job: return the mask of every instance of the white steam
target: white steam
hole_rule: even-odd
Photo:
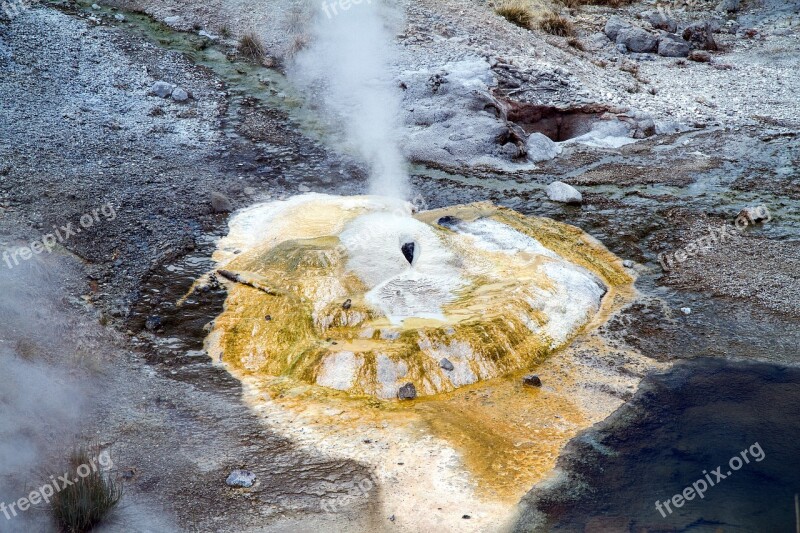
[[[342,10],[340,2],[334,0],[316,8],[319,12],[314,21],[310,45],[298,54],[290,75],[295,83],[311,97],[321,101],[327,114],[340,126],[346,138],[346,144],[355,149],[368,165],[370,170],[370,193],[406,199],[408,193],[408,178],[405,160],[400,149],[398,139],[401,91],[389,73],[395,51],[390,24],[397,14],[375,0],[364,0],[360,3],[349,3],[347,10]]]

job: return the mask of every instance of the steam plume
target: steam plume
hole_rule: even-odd
[[[408,179],[405,161],[399,147],[397,136],[401,98],[401,91],[390,75],[390,66],[395,52],[390,25],[397,13],[373,0],[365,0],[357,4],[353,3],[344,11],[339,2],[324,3],[313,23],[311,44],[297,55],[294,67],[290,74],[294,81],[310,95],[321,99],[328,115],[341,126],[348,144],[354,147],[370,168],[370,193],[403,198],[408,196]]]

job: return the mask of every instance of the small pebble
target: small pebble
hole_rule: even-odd
[[[233,487],[237,487],[248,488],[252,486],[256,478],[255,474],[246,470],[233,470],[226,480],[226,484]]]
[[[527,386],[536,387],[541,387],[542,383],[540,377],[537,375],[528,375],[523,377],[523,384]]]
[[[691,308],[687,307],[683,307],[679,310],[685,315],[688,315],[692,312]]]

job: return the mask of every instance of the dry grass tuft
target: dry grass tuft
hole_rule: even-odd
[[[503,17],[510,22],[525,29],[532,29],[533,27],[536,14],[530,3],[524,0],[505,0],[494,10],[497,14]]]
[[[79,448],[71,454],[68,473],[68,479],[76,480],[73,484],[65,487],[54,494],[51,505],[51,509],[58,528],[65,533],[85,533],[91,531],[107,519],[122,497],[122,486],[107,474],[98,468],[92,452],[85,448]],[[92,464],[96,466],[86,475],[85,467]]]
[[[586,51],[586,47],[584,45],[578,38],[574,37],[570,37],[567,42],[569,46],[581,51]]]
[[[260,63],[266,58],[266,49],[260,38],[254,32],[248,32],[241,36],[237,48],[238,53],[252,62]]]
[[[571,22],[566,18],[556,13],[552,12],[545,16],[539,23],[539,28],[547,33],[562,37],[571,37],[576,33]]]

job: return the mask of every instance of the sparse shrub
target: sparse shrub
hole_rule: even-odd
[[[308,46],[310,41],[310,37],[307,34],[301,33],[299,34],[295,34],[292,38],[286,53],[287,57],[292,57],[296,55]]]
[[[623,71],[631,74],[635,77],[639,72],[639,64],[633,61],[623,60],[619,68]]]
[[[581,51],[586,51],[586,49],[584,45],[578,38],[574,37],[570,37],[567,42],[569,46]]]
[[[85,533],[90,531],[107,519],[122,497],[122,486],[105,472],[98,468],[96,460],[87,448],[79,448],[74,451],[70,458],[67,479],[76,480],[72,485],[64,487],[53,495],[51,506],[53,516],[59,529],[65,533]],[[87,465],[94,465],[87,475],[85,469]]]
[[[266,50],[260,38],[254,32],[248,32],[241,36],[237,48],[239,54],[251,61],[258,63],[262,62],[266,56]]]
[[[533,26],[535,15],[531,5],[524,0],[505,0],[494,10],[497,14],[503,17],[510,22],[525,29],[531,29]]]
[[[232,33],[229,27],[225,24],[224,24],[219,27],[218,32],[222,38],[228,38],[230,37]]]
[[[571,22],[566,18],[554,12],[545,16],[539,23],[540,29],[550,34],[563,37],[569,37],[574,35],[574,28]]]

